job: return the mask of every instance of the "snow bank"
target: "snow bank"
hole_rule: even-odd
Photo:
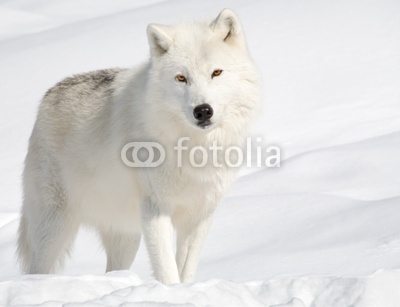
[[[10,281],[0,281],[0,306],[12,306],[28,304],[32,306],[64,306],[67,302],[69,306],[98,306],[102,305],[113,306],[236,306],[303,307],[335,307],[342,306],[365,307],[397,307],[400,300],[400,292],[397,288],[400,284],[400,270],[391,271],[380,271],[371,276],[359,278],[315,277],[288,279],[277,279],[266,282],[261,281],[244,283],[216,280],[188,285],[178,285],[166,286],[156,282],[143,284],[137,276],[130,272],[115,272],[99,276],[90,275],[82,276],[23,276]]]

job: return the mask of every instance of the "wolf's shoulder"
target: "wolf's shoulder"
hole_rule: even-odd
[[[76,74],[66,78],[62,80],[52,87],[45,93],[44,97],[64,95],[68,93],[73,93],[77,95],[86,94],[90,94],[91,91],[104,90],[113,86],[116,76],[122,72],[127,70],[127,68],[110,68],[108,69],[104,69],[86,72],[87,73]]]

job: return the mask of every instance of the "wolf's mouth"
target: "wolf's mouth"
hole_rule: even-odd
[[[213,124],[212,123],[209,119],[205,119],[207,120],[200,121],[197,123],[197,127],[198,126],[202,128],[205,129]]]

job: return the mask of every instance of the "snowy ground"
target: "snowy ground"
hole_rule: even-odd
[[[400,2],[396,0],[295,0],[265,1],[247,0],[190,2],[181,0],[162,1],[100,0],[96,1],[0,0],[0,306],[23,305],[60,306],[69,302],[72,306],[125,305],[130,306],[190,305],[235,306],[332,306],[383,307],[400,305]],[[280,145],[284,157],[280,169],[261,169],[241,177],[219,207],[202,255],[196,284],[167,287],[153,281],[144,245],[130,271],[104,274],[105,256],[95,235],[86,229],[80,232],[72,257],[62,275],[44,276],[21,276],[14,255],[21,195],[20,174],[38,103],[45,91],[57,81],[74,73],[115,66],[130,66],[146,59],[148,51],[145,27],[150,22],[165,23],[216,15],[224,7],[232,7],[241,17],[247,35],[249,48],[263,75],[264,87],[264,113],[256,124],[253,135],[262,136],[266,144]]]

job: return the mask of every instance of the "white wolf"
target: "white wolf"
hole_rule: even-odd
[[[181,151],[182,167],[177,166],[177,152],[174,148],[182,136],[188,137],[185,147],[203,146],[207,148],[215,142],[220,146],[243,145],[248,124],[260,101],[260,85],[258,72],[248,54],[242,27],[236,14],[225,8],[214,21],[172,25],[149,24],[147,32],[151,53],[150,61],[133,69],[108,69],[78,75],[65,79],[49,90],[42,100],[30,141],[23,176],[24,199],[19,230],[18,249],[23,268],[27,273],[51,273],[61,266],[81,225],[87,225],[98,231],[107,255],[107,271],[129,269],[134,259],[143,233],[156,280],[167,284],[193,281],[197,266],[200,249],[208,230],[215,207],[235,177],[236,169],[226,166],[206,165],[202,168],[196,168],[189,164],[189,151]],[[152,168],[129,168],[121,160],[121,149],[131,141],[150,141],[162,144],[167,157],[160,166]],[[176,256],[172,245],[174,228],[177,234]],[[224,159],[223,151],[218,151],[218,162]]]

